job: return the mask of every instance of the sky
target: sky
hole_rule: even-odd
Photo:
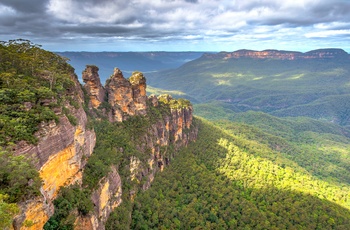
[[[18,38],[27,39],[51,51],[225,51],[234,51],[240,49],[250,49],[257,50],[272,49],[302,51],[307,51],[320,48],[341,48],[350,53],[350,0],[0,0],[0,40],[4,41]]]

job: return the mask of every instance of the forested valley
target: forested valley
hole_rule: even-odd
[[[232,91],[225,91],[212,101],[206,100],[200,101],[201,93],[210,88],[210,83],[198,91],[186,91],[187,83],[172,78],[183,91],[171,87],[163,88],[150,87],[151,92],[173,93],[188,98],[194,98],[194,118],[189,127],[181,126],[186,121],[185,111],[192,111],[192,105],[188,100],[171,98],[168,94],[157,98],[157,106],[152,106],[152,100],[147,101],[146,115],[136,115],[119,122],[110,122],[108,113],[113,109],[105,100],[96,108],[92,108],[88,92],[82,87],[67,60],[25,40],[13,41],[0,44],[0,218],[0,228],[7,229],[20,213],[24,203],[37,200],[42,194],[44,184],[42,171],[37,168],[39,160],[15,153],[16,147],[26,144],[35,146],[44,141],[45,132],[39,133],[40,129],[64,126],[64,130],[72,129],[73,142],[79,151],[88,145],[79,134],[84,133],[95,132],[96,143],[91,154],[81,154],[81,167],[77,171],[77,183],[70,183],[60,187],[52,200],[44,200],[45,204],[52,202],[52,212],[42,224],[44,229],[75,229],[86,226],[77,220],[89,220],[107,205],[113,207],[108,215],[98,215],[97,222],[105,217],[104,229],[305,229],[350,229],[350,137],[346,83],[347,70],[337,69],[328,73],[335,79],[328,79],[332,86],[339,86],[339,92],[333,88],[302,105],[297,101],[307,98],[318,90],[327,88],[317,78],[318,72],[308,72],[309,78],[302,79],[300,83],[316,79],[318,83],[308,92],[307,87],[299,88],[298,96],[294,98],[290,90],[287,98],[270,91],[275,86],[281,86],[281,81],[252,80],[257,75],[247,77],[246,81],[262,86],[265,90],[261,100],[252,100],[260,97],[259,92],[252,88],[246,91],[236,88]],[[110,193],[115,197],[101,196],[98,191],[108,191],[110,174],[119,178],[120,188]],[[287,108],[268,110],[275,98],[281,98],[284,105],[288,99]],[[38,216],[30,220],[23,220],[21,228],[34,229]],[[240,95],[246,95],[245,102],[234,104],[230,97],[241,90]],[[256,109],[250,110],[242,105],[248,101]],[[83,123],[79,117],[77,110],[87,115]],[[191,70],[189,63],[175,71]],[[210,74],[215,78],[226,79],[231,76]],[[206,91],[212,95],[221,90],[219,84],[214,91]],[[198,136],[189,142],[189,137],[197,131]],[[301,116],[301,106],[309,112]],[[68,166],[75,159],[77,154],[68,160]],[[220,85],[229,89],[230,82]],[[283,80],[290,79],[290,75],[283,75]],[[183,140],[179,139],[180,126]],[[306,116],[314,111],[316,116]],[[295,109],[297,114],[288,113]],[[332,69],[335,63],[328,64]],[[205,63],[213,61],[205,59]]]
[[[138,196],[135,201],[132,219],[132,229],[288,229],[347,229],[350,225],[349,197],[350,187],[348,178],[340,181],[335,178],[342,178],[347,170],[349,157],[334,163],[328,162],[335,171],[324,171],[322,177],[310,169],[314,167],[317,172],[318,157],[308,156],[314,164],[308,167],[292,160],[299,157],[293,155],[303,155],[296,149],[285,153],[272,148],[277,145],[288,147],[283,139],[274,139],[251,126],[243,124],[220,121],[220,127],[202,119],[197,119],[200,126],[199,136],[197,141],[179,153],[169,167],[163,173],[159,174],[151,188]],[[349,148],[349,139],[338,148],[345,153]],[[336,176],[336,169],[340,170]]]

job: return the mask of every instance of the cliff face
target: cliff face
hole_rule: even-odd
[[[80,183],[82,178],[82,170],[86,163],[87,158],[92,154],[96,139],[94,131],[86,129],[87,119],[86,114],[82,108],[83,98],[83,92],[76,76],[73,73],[70,77],[75,85],[72,90],[66,96],[72,98],[79,106],[72,106],[69,102],[65,102],[64,107],[70,111],[70,115],[76,119],[76,125],[72,125],[68,118],[61,110],[57,110],[55,114],[59,115],[59,122],[41,123],[39,131],[35,133],[39,141],[36,145],[31,145],[21,141],[15,148],[15,154],[20,155],[25,155],[33,159],[43,181],[43,185],[41,189],[42,197],[24,202],[20,204],[21,210],[21,214],[16,217],[14,221],[14,229],[42,229],[45,223],[54,211],[52,202],[56,197],[60,187],[69,185],[76,182]],[[24,221],[33,221],[33,226],[25,228],[21,226]]]
[[[135,142],[135,147],[138,153],[143,156],[141,159],[136,156],[130,156],[128,169],[130,175],[127,180],[136,182],[139,186],[131,188],[129,196],[132,200],[140,185],[142,189],[148,189],[154,178],[157,171],[162,171],[174,156],[178,149],[185,146],[191,141],[195,140],[198,132],[197,128],[193,126],[192,122],[193,116],[193,110],[191,105],[167,107],[171,104],[177,102],[169,96],[162,96],[158,97],[154,96],[146,97],[146,81],[142,73],[134,72],[128,80],[124,78],[122,72],[116,68],[113,75],[108,79],[105,86],[108,98],[106,99],[111,108],[113,116],[112,122],[123,121],[136,115],[155,117],[154,111],[160,111],[166,107],[168,112],[164,113],[158,118],[153,120],[150,125],[143,130],[144,135],[141,135]],[[122,192],[121,187],[121,180],[114,167],[112,173],[102,179],[99,184],[98,189],[93,193],[92,198],[95,207],[94,212],[87,217],[77,219],[77,226],[82,225],[86,229],[104,229],[105,224],[110,214],[122,201],[121,196]],[[124,151],[121,146],[121,151]]]
[[[105,229],[104,225],[113,209],[119,206],[122,201],[121,197],[122,193],[122,188],[121,179],[118,173],[116,167],[112,166],[111,172],[105,177],[100,180],[99,185],[97,190],[93,191],[91,199],[92,199],[94,205],[94,209],[93,213],[85,217],[81,216],[76,219],[75,224],[75,229],[87,230],[88,229]]]
[[[101,84],[100,79],[98,72],[98,67],[94,66],[88,65],[82,74],[82,78],[85,84],[84,87],[89,93],[90,100],[92,108],[98,108],[100,104],[104,101],[105,95],[105,90]]]
[[[112,108],[112,121],[121,121],[126,120],[129,116],[140,115],[145,115],[147,106],[146,103],[147,98],[146,93],[146,81],[142,73],[136,72],[131,76],[129,80],[125,79],[121,71],[116,67],[113,74],[107,81],[105,86],[108,93],[108,102]]]
[[[240,50],[232,52],[221,52],[217,54],[205,54],[204,57],[207,58],[218,58],[226,60],[229,59],[245,58],[260,59],[266,59],[289,60],[295,60],[318,59],[349,59],[349,54],[344,51],[345,50],[339,49],[318,49],[320,50],[315,50],[304,53],[300,52],[289,51],[271,50],[258,51],[250,50]]]
[[[84,87],[90,99],[89,106],[92,115],[101,120],[107,117],[113,122],[122,122],[133,116],[149,117],[149,123],[134,142],[137,154],[128,158],[129,166],[126,166],[130,176],[122,178],[119,174],[117,166],[112,165],[109,173],[99,180],[97,187],[91,193],[91,199],[94,208],[87,216],[79,216],[76,209],[71,214],[77,216],[74,223],[75,229],[105,229],[106,222],[112,211],[121,204],[123,191],[121,181],[133,183],[131,187],[129,197],[133,198],[139,188],[148,189],[157,171],[161,171],[170,161],[178,149],[195,140],[197,135],[197,130],[192,123],[192,106],[187,102],[182,104],[168,96],[158,97],[154,96],[146,97],[146,80],[141,72],[134,72],[129,79],[125,79],[120,70],[116,68],[113,74],[107,81],[104,88],[100,82],[97,66],[88,66],[83,73]],[[53,200],[57,197],[60,187],[75,184],[82,184],[82,180],[85,166],[94,149],[96,142],[96,135],[94,131],[87,128],[88,118],[83,108],[84,100],[84,93],[76,75],[72,74],[70,78],[74,83],[74,87],[67,91],[65,97],[71,99],[63,101],[63,108],[55,108],[55,112],[58,117],[58,122],[52,121],[40,124],[40,128],[35,134],[39,141],[34,145],[23,141],[18,143],[14,149],[15,154],[28,156],[33,160],[43,182],[41,189],[42,196],[20,203],[21,213],[15,217],[13,225],[14,229],[42,229],[44,225],[54,213]],[[123,147],[118,147],[119,151],[124,152]]]
[[[191,105],[185,108],[171,109],[170,114],[165,115],[162,119],[151,125],[146,132],[147,134],[141,137],[137,146],[138,151],[145,153],[151,151],[150,157],[146,160],[147,164],[143,164],[137,157],[132,157],[130,165],[131,180],[142,181],[147,181],[141,186],[144,190],[148,189],[157,171],[162,171],[165,166],[169,164],[171,160],[175,155],[177,150],[182,147],[187,146],[189,142],[196,140],[198,129],[192,125],[193,110]],[[151,100],[155,100],[153,97]],[[158,104],[158,99],[156,99]]]

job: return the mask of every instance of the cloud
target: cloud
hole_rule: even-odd
[[[169,41],[180,42],[197,41],[201,40],[208,45],[212,41],[226,41],[231,45],[230,39],[242,39],[252,41],[274,40],[283,43],[290,41],[293,35],[295,40],[302,39],[325,38],[344,36],[349,36],[350,22],[350,2],[346,0],[269,0],[263,1],[257,0],[164,0],[32,0],[1,0],[0,5],[0,30],[4,38],[11,38],[24,37],[50,43],[63,41],[85,39],[91,42],[105,42],[101,38],[111,39],[143,41],[145,42],[164,41],[170,44]]]
[[[24,13],[31,14],[40,13],[45,11],[45,4],[47,0],[32,0],[28,1],[22,0],[2,0],[0,3],[2,5],[6,7],[10,7],[11,8],[19,13]]]
[[[326,31],[322,31],[306,33],[305,36],[305,37],[310,38],[321,38],[334,37],[338,36],[345,37],[343,36],[349,37],[350,35],[350,30],[328,30]]]

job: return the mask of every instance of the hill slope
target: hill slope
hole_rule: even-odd
[[[141,72],[134,72],[129,79],[125,79],[121,71],[117,67],[103,88],[100,80],[97,66],[88,66],[84,72],[84,88],[79,82],[74,70],[61,56],[45,50],[27,40],[13,40],[6,42],[0,42],[0,183],[0,229],[8,229],[12,225],[13,229],[71,229],[75,228],[88,229],[105,229],[105,224],[111,213],[122,203],[129,203],[140,191],[148,189],[156,173],[163,170],[174,157],[175,153],[197,137],[197,129],[192,123],[192,104],[187,100],[181,99],[177,100],[168,95],[148,97],[146,93],[146,80]]]
[[[268,144],[253,140],[247,140],[245,135],[260,136],[259,131],[237,124],[226,122],[226,125],[235,127],[234,131],[223,130],[205,121],[198,121],[200,125],[198,140],[179,153],[179,157],[161,174],[157,176],[155,182],[150,189],[136,198],[133,213],[132,229],[139,229],[155,228],[164,229],[308,229],[347,229],[350,225],[349,181],[342,183],[328,182],[318,178],[291,160],[284,154],[271,148]]]
[[[134,71],[129,79],[125,79],[118,67],[103,87],[100,81],[97,66],[88,65],[83,74],[85,85],[81,86],[71,66],[60,56],[44,50],[28,41],[19,40],[0,43],[0,84],[0,214],[0,227],[7,228],[12,224],[15,229],[156,229],[313,229],[350,229],[350,168],[350,146],[349,131],[343,126],[310,118],[278,118],[266,113],[253,111],[241,112],[242,104],[234,105],[229,99],[196,105],[197,113],[215,121],[215,125],[205,120],[192,117],[192,104],[187,100],[181,99],[175,100],[170,95],[146,96],[146,80],[141,72]],[[307,60],[316,56],[317,63],[333,57],[335,53],[345,56],[343,52],[331,50],[331,52],[291,53],[281,59],[280,52],[268,51],[263,56],[274,57],[278,61]],[[261,61],[260,53],[240,51],[239,55],[257,56],[256,60]],[[235,53],[220,53],[222,60],[235,59]],[[265,92],[272,91],[268,87],[271,83],[259,83],[266,86]],[[183,95],[182,91],[164,91]],[[216,56],[207,55],[203,57],[209,60]],[[193,94],[200,102],[205,99]],[[183,82],[175,82],[183,87]]]
[[[261,111],[280,116],[307,116],[319,119],[325,119],[343,125],[350,125],[350,61],[349,54],[341,50],[335,49],[310,51],[304,54],[295,52],[283,51],[238,51],[231,53],[224,52],[216,54],[207,54],[198,59],[187,63],[177,69],[156,73],[149,74],[149,85],[166,90],[177,90],[202,103],[213,100],[225,102],[230,109],[237,112],[250,110]]]
[[[201,52],[58,52],[57,54],[70,59],[70,64],[75,68],[76,72],[79,76],[85,68],[85,66],[91,64],[99,66],[100,70],[100,75],[103,83],[112,74],[111,70],[118,66],[124,73],[130,73],[137,70],[144,72],[149,72],[177,68],[186,62],[200,57],[203,53]]]

